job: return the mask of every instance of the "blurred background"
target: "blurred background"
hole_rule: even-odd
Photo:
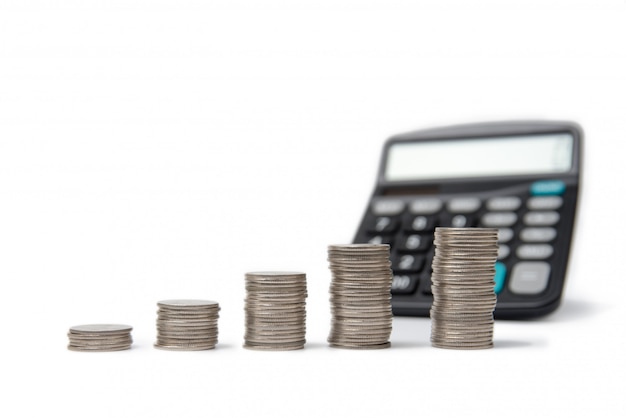
[[[0,1],[0,259],[3,381],[12,388],[0,409],[14,417],[61,411],[70,416],[206,414],[279,416],[448,414],[521,416],[553,413],[623,415],[625,285],[621,277],[624,157],[626,129],[626,3],[622,1],[306,1],[113,1]],[[403,318],[394,323],[393,348],[379,353],[332,350],[325,346],[329,325],[327,244],[351,242],[372,190],[384,141],[393,134],[450,124],[515,119],[573,120],[585,129],[583,180],[577,227],[563,305],[555,314],[537,321],[496,323],[496,349],[480,352],[455,352],[430,348],[428,319]],[[307,349],[297,353],[252,353],[243,349],[243,275],[247,270],[305,270],[309,284]],[[211,353],[169,353],[152,349],[157,300],[171,298],[208,298],[221,302],[220,347]],[[96,321],[133,324],[134,348],[128,352],[93,355],[66,351],[68,327]]]

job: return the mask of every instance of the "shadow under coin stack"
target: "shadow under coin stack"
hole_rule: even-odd
[[[246,274],[245,325],[244,347],[248,349],[273,351],[303,349],[305,342],[306,299],[307,295],[306,277],[305,273],[291,272],[254,272]]]
[[[369,349],[386,348],[390,346],[389,338],[392,330],[391,290],[392,276],[389,245],[361,244],[352,244],[348,245],[332,245],[328,247],[328,259],[332,276],[330,295],[332,319],[330,335],[328,341],[332,347],[356,349]]]
[[[94,352],[127,350],[131,348],[132,340],[131,333],[132,327],[127,325],[109,324],[90,324],[88,325],[82,325],[71,327],[68,333],[69,341],[68,349],[73,351]]]
[[[494,322],[493,313],[496,303],[494,287],[495,264],[498,250],[497,240],[498,236],[497,229],[487,228],[440,228],[435,229],[435,255],[433,261],[432,285],[433,301],[430,313],[431,319],[431,342],[433,347],[456,349],[483,349],[493,347],[493,334]]]
[[[175,351],[195,351],[213,349],[218,341],[218,322],[220,306],[217,302],[205,300],[165,300],[157,303],[158,307],[157,316],[157,340],[154,346],[160,349]]]

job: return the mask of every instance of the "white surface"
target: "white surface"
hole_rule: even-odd
[[[519,416],[625,416],[625,281],[623,277],[623,161],[626,132],[626,6],[624,1],[488,3],[367,1],[242,1],[126,1],[102,2],[0,2],[0,232],[2,416],[312,416]],[[325,344],[329,326],[327,244],[350,242],[372,189],[383,140],[394,133],[455,123],[531,118],[576,120],[586,132],[583,198],[564,304],[556,314],[537,321],[496,323],[495,349],[471,353],[430,348],[428,319],[401,318],[394,321],[393,348],[375,352],[331,350]],[[252,352],[243,349],[243,273],[263,269],[304,270],[309,278],[307,349],[297,352]],[[210,352],[176,353],[153,350],[156,300],[183,297],[216,299],[222,305],[219,348]],[[124,353],[85,354],[66,351],[66,331],[74,324],[117,321],[134,325],[134,348]]]

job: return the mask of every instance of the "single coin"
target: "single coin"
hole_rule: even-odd
[[[84,325],[71,326],[70,330],[71,333],[86,334],[97,334],[99,335],[119,333],[127,333],[132,331],[132,327],[128,325],[114,324],[88,324]]]

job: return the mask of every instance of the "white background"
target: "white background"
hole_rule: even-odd
[[[517,3],[454,1],[132,1],[73,1],[58,2],[0,1],[0,235],[2,416],[260,416],[275,417],[314,416],[396,417],[409,416],[625,416],[625,343],[626,283],[623,270],[624,162],[626,135],[626,3],[622,1],[526,1]],[[330,323],[326,245],[351,241],[372,189],[382,144],[391,134],[454,123],[529,118],[575,120],[586,131],[584,184],[577,231],[563,306],[554,315],[535,321],[496,323],[495,349],[473,352],[430,348],[428,319],[395,319],[391,349],[379,351],[332,350],[325,345]],[[305,270],[309,283],[307,348],[296,352],[256,352],[243,349],[243,275],[247,270]],[[216,299],[222,304],[219,348],[203,352],[167,352],[153,349],[157,300],[182,297]],[[86,354],[66,350],[68,327],[94,321],[133,324],[134,349],[117,353]]]

